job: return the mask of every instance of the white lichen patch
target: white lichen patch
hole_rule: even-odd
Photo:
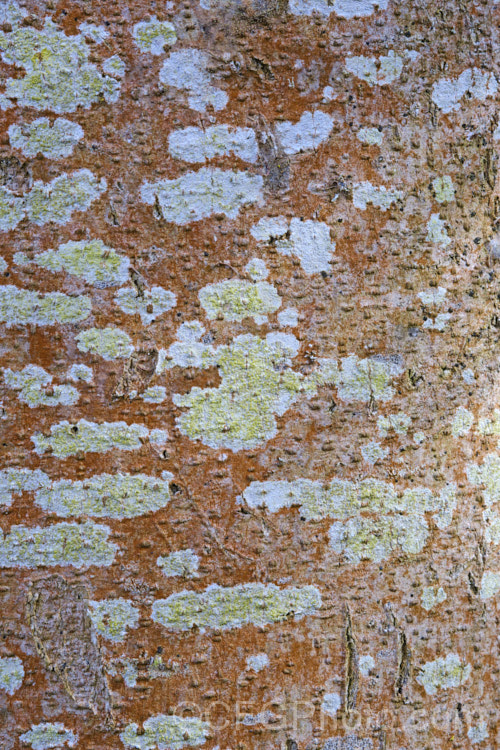
[[[108,567],[113,561],[118,547],[107,540],[111,530],[107,527],[89,522],[78,524],[61,522],[47,527],[12,526],[8,534],[0,533],[0,567],[8,568],[12,567],[31,568],[42,566],[74,566],[78,568],[86,568],[93,565]]]
[[[289,0],[289,12],[293,14],[302,16],[304,15],[309,16],[317,13],[325,17],[329,16],[332,13],[344,18],[349,19],[356,17],[364,17],[372,15],[377,7],[381,10],[385,10],[388,5],[388,0]],[[202,0],[202,4],[205,2],[213,2],[213,0]]]
[[[471,744],[477,744],[482,742],[487,739],[488,739],[489,735],[487,726],[486,722],[482,722],[477,725],[470,727],[467,734]]]
[[[445,247],[450,244],[451,240],[446,231],[445,221],[441,219],[439,213],[433,213],[427,223],[427,241],[437,244],[440,244]]]
[[[142,731],[135,722],[128,725],[120,735],[121,740],[125,747],[141,750],[180,750],[185,747],[194,747],[204,744],[210,729],[210,724],[195,717],[182,717],[174,715],[164,715],[160,714],[150,718],[144,722]]]
[[[231,128],[227,125],[214,125],[206,128],[190,127],[173,131],[169,136],[169,152],[176,159],[192,163],[204,162],[219,156],[225,156],[231,154],[247,162],[256,163],[258,156],[258,147],[254,131],[250,128]]]
[[[284,153],[288,155],[293,155],[304,151],[313,150],[328,139],[334,124],[333,118],[329,115],[321,111],[305,112],[296,124],[286,121],[275,123],[275,132],[278,140]]]
[[[376,145],[380,146],[383,141],[383,132],[377,128],[373,127],[366,127],[360,129],[357,133],[357,137],[360,141],[369,145]]]
[[[97,44],[101,44],[109,37],[109,33],[105,26],[86,22],[84,22],[79,24],[79,29],[83,36],[97,43]]]
[[[291,221],[286,237],[276,242],[276,250],[286,256],[297,256],[305,273],[310,274],[323,272],[328,273],[331,269],[331,260],[335,250],[335,245],[330,236],[330,228],[326,223],[312,220],[304,220],[294,217]]]
[[[430,317],[425,320],[422,326],[423,329],[428,329],[443,332],[448,324],[452,316],[450,313],[439,313],[433,318]]]
[[[461,437],[467,435],[470,431],[474,421],[474,414],[464,407],[460,406],[457,410],[452,421],[451,430],[453,437]]]
[[[118,328],[108,327],[103,329],[97,328],[92,328],[81,331],[76,337],[77,345],[78,349],[83,352],[89,352],[100,356],[109,361],[116,359],[129,357],[134,349],[130,338],[127,333]]]
[[[3,378],[6,386],[18,392],[18,400],[32,408],[41,406],[74,405],[79,399],[79,391],[72,385],[52,385],[53,377],[41,367],[31,364],[19,371],[8,369],[3,370]]]
[[[137,680],[139,675],[138,670],[135,664],[130,660],[125,660],[122,674],[124,683],[127,687],[135,687],[137,684]]]
[[[92,382],[93,377],[93,373],[91,368],[83,364],[74,364],[70,366],[67,372],[67,378],[75,382],[83,382],[88,383]]]
[[[81,169],[69,174],[63,173],[48,183],[36,180],[31,190],[25,195],[25,209],[28,220],[39,226],[52,222],[59,224],[66,224],[71,218],[74,212],[87,210],[107,189],[107,184],[104,178],[100,179],[87,169]]]
[[[6,271],[8,267],[8,265],[4,258],[0,256],[0,273],[2,273]]]
[[[263,242],[268,242],[283,236],[288,232],[289,226],[287,219],[283,216],[279,216],[277,217],[264,217],[260,219],[258,223],[252,226],[250,230],[251,235],[258,241]]]
[[[257,672],[261,671],[265,668],[269,666],[270,662],[268,655],[265,653],[259,653],[252,655],[248,656],[246,660],[246,666],[247,670],[251,670]]]
[[[125,75],[126,69],[125,63],[123,61],[118,55],[114,55],[104,61],[102,65],[102,68],[105,73],[111,76],[115,76],[121,78]]]
[[[175,366],[186,368],[191,367],[198,368],[208,367],[210,363],[215,364],[213,347],[202,342],[200,340],[205,331],[204,327],[197,321],[187,321],[180,326],[177,332],[177,340],[172,343],[168,350],[160,350],[156,372],[158,374],[162,374],[165,370]]]
[[[207,285],[200,290],[198,295],[202,307],[210,320],[222,318],[228,321],[240,321],[251,316],[258,325],[267,322],[268,316],[277,310],[281,304],[281,298],[272,284],[264,281],[254,283],[236,279],[232,279]]]
[[[331,381],[335,374],[326,362],[308,377],[291,370],[291,358],[296,356],[298,349],[298,340],[291,334],[277,333],[269,335],[264,339],[248,334],[236,337],[231,344],[214,349],[208,347],[201,353],[202,367],[218,366],[221,382],[217,388],[194,388],[186,395],[174,394],[173,399],[175,405],[189,409],[176,420],[180,432],[213,448],[225,448],[235,451],[254,448],[272,438],[277,432],[276,415],[282,416],[299,397],[302,392],[311,397],[316,392],[319,385]]]
[[[0,660],[0,690],[4,691],[9,695],[13,695],[22,685],[25,673],[22,661],[19,657],[2,657]]]
[[[16,253],[14,261],[22,266],[31,263],[54,272],[63,271],[82,279],[98,288],[103,288],[124,284],[128,280],[129,258],[119,255],[114,249],[107,246],[99,239],[94,240],[70,241],[59,246],[57,250],[51,249],[36,255],[30,260],[24,253]]]
[[[38,479],[39,485],[35,487],[35,503],[48,513],[54,513],[60,516],[89,516],[119,519],[132,518],[162,509],[170,502],[169,484],[173,476],[168,472],[163,472],[161,478],[140,474],[133,475],[120,473],[95,475],[83,480],[60,479],[51,482],[44,474],[43,481]]]
[[[176,305],[177,301],[176,295],[170,291],[158,286],[154,286],[149,290],[143,290],[139,293],[136,288],[129,287],[118,290],[115,296],[115,302],[122,312],[128,315],[139,315],[144,326],[153,322],[160,316],[172,309]]]
[[[359,658],[359,668],[360,674],[364,677],[369,676],[369,671],[375,667],[375,661],[373,657],[369,655],[361,655]]]
[[[62,723],[42,723],[37,725],[32,725],[31,729],[20,736],[20,741],[31,746],[32,750],[48,750],[65,746],[74,747],[77,741],[77,737],[72,730],[67,730]]]
[[[28,14],[27,10],[19,5],[19,3],[14,0],[3,0],[0,4],[0,23],[15,26],[19,25]]]
[[[183,225],[206,218],[216,213],[222,213],[232,219],[236,218],[242,206],[262,201],[263,177],[241,171],[226,171],[214,168],[202,168],[195,172],[188,172],[174,180],[161,180],[155,183],[144,183],[141,188],[141,198],[144,203],[158,206],[164,220]]]
[[[432,287],[427,290],[418,293],[417,295],[421,301],[425,306],[438,306],[444,303],[447,292],[447,289],[439,286],[439,287],[432,288]]]
[[[7,327],[14,325],[53,325],[57,323],[75,323],[85,320],[91,313],[91,298],[85,295],[74,297],[58,292],[42,294],[24,289],[11,285],[0,287],[0,322],[6,323]]]
[[[370,86],[375,85],[384,85],[391,84],[400,77],[403,67],[404,60],[391,49],[386,56],[375,57],[359,56],[355,56],[347,57],[345,63],[345,70],[353,74],[358,78],[367,82]]]
[[[445,203],[453,201],[455,197],[455,189],[451,177],[447,175],[440,177],[436,177],[432,182],[432,184],[436,201],[440,203]]]
[[[159,21],[155,15],[150,20],[137,23],[133,26],[132,35],[135,43],[141,52],[159,56],[165,52],[165,47],[171,46],[176,42],[177,38],[174,26],[170,23],[166,21]]]
[[[422,593],[421,597],[421,601],[422,607],[428,611],[443,602],[447,599],[446,593],[442,587],[425,587]]]
[[[427,694],[433,695],[439,690],[448,689],[461,686],[469,677],[471,673],[471,666],[466,663],[462,663],[458,655],[450,653],[445,658],[441,657],[425,664],[416,679],[424,688]]]
[[[39,469],[34,470],[12,467],[0,470],[0,504],[10,506],[14,500],[14,496],[23,492],[32,492],[51,483],[50,479],[44,472]]]
[[[483,494],[485,509],[483,512],[483,517],[485,524],[485,539],[487,543],[500,544],[500,514],[498,509],[500,500],[500,455],[491,453],[486,456],[482,465],[472,464],[467,465],[466,470],[467,476],[472,485],[484,487]]]
[[[140,398],[147,403],[155,403],[157,404],[162,403],[166,400],[167,396],[167,392],[165,387],[161,386],[150,386],[143,391],[140,395]]]
[[[189,106],[196,111],[205,112],[210,105],[216,112],[224,109],[228,101],[228,96],[226,92],[213,86],[211,82],[211,77],[207,70],[210,60],[209,56],[204,52],[198,49],[190,48],[171,53],[163,65],[159,77],[161,83],[187,92]]]
[[[393,378],[401,375],[404,370],[403,364],[398,357],[390,358],[375,356],[361,360],[355,355],[350,355],[341,360],[341,369],[337,378],[338,397],[345,401],[361,400],[366,401],[387,401],[393,398],[395,391],[392,385]]]
[[[494,571],[488,570],[483,573],[481,582],[480,597],[483,601],[494,597],[500,590],[500,571]]]
[[[299,316],[297,308],[286,308],[277,315],[280,326],[285,327],[289,327],[293,328],[297,326],[299,321]]]
[[[99,635],[114,642],[120,642],[124,640],[127,634],[127,628],[136,628],[140,614],[138,609],[134,607],[131,601],[123,598],[116,598],[97,601],[89,601],[89,612],[94,628]]]
[[[191,549],[185,549],[172,552],[167,556],[159,556],[157,560],[157,564],[161,569],[163,574],[168,577],[175,577],[179,576],[185,578],[191,578],[196,576],[199,565],[199,556]]]
[[[371,204],[375,207],[379,208],[383,211],[389,209],[392,204],[403,199],[404,193],[401,191],[383,186],[375,186],[367,181],[353,185],[352,196],[353,205],[357,208],[364,210],[367,208],[367,204]]]
[[[247,624],[260,626],[285,620],[292,615],[296,618],[315,613],[321,605],[321,595],[317,588],[312,586],[281,588],[273,584],[248,583],[226,588],[213,583],[204,592],[184,591],[173,594],[166,599],[153,602],[152,619],[172,631],[185,631],[197,626],[203,630],[207,628],[226,629],[241,627]]]
[[[39,153],[45,157],[55,159],[70,156],[75,146],[84,136],[84,132],[81,126],[64,118],[56,118],[51,126],[49,118],[41,117],[29,123],[13,124],[8,129],[9,138],[12,147],[18,149],[27,157],[34,157]]]
[[[377,418],[377,425],[379,433],[381,437],[386,437],[392,429],[397,435],[406,435],[411,424],[411,419],[408,415],[401,411],[394,414],[389,414],[385,416],[381,415]]]
[[[493,73],[482,70],[478,68],[470,68],[463,71],[458,78],[442,78],[436,82],[433,86],[431,98],[435,105],[445,113],[449,113],[459,108],[460,102],[467,93],[472,98],[481,101],[496,94],[498,89],[498,83]]]
[[[121,87],[114,79],[102,75],[95,64],[88,61],[92,49],[85,40],[85,33],[68,36],[60,29],[47,17],[41,30],[33,26],[19,27],[7,32],[0,31],[0,53],[4,62],[25,70],[25,76],[5,79],[4,107],[16,101],[19,106],[30,107],[40,110],[50,110],[58,114],[76,111],[79,106],[88,108],[102,97],[109,103],[117,101]]]
[[[149,436],[149,431],[143,424],[128,424],[122,421],[97,423],[82,419],[75,423],[71,423],[65,420],[51,426],[49,437],[41,433],[36,433],[32,436],[32,440],[35,444],[35,451],[41,455],[47,452],[59,458],[63,458],[80,453],[91,452],[105,452],[117,450],[139,450],[142,446],[143,441]]]
[[[337,693],[324,693],[321,708],[322,712],[332,717],[335,717],[340,708],[342,704],[341,696]]]
[[[387,457],[389,453],[389,450],[382,447],[380,443],[376,441],[372,441],[366,444],[361,447],[361,453],[364,461],[369,464],[373,465]]]
[[[500,435],[500,409],[494,409],[493,413],[493,417],[483,417],[479,419],[478,424],[478,430],[479,434],[487,436],[496,436]]]
[[[447,485],[437,496],[425,487],[409,488],[398,494],[392,484],[374,479],[366,479],[357,483],[346,480],[334,479],[325,488],[320,482],[303,479],[288,481],[253,482],[242,492],[242,499],[252,508],[265,507],[271,512],[277,512],[282,509],[299,505],[301,518],[307,521],[329,518],[340,519],[330,527],[330,544],[334,551],[345,556],[348,561],[356,563],[363,559],[379,561],[387,557],[397,548],[409,554],[420,552],[424,547],[429,535],[427,514],[433,514],[433,520],[440,529],[450,524],[456,501],[454,485]]]

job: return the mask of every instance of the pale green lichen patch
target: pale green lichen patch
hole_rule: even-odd
[[[52,110],[58,114],[75,111],[80,106],[88,108],[102,97],[109,103],[115,102],[119,97],[120,86],[114,79],[102,75],[94,64],[88,61],[91,49],[85,40],[85,33],[69,36],[59,29],[50,19],[46,19],[44,26],[40,29],[30,26],[13,28],[10,32],[0,32],[0,50],[3,61],[19,68],[24,68],[26,74],[22,77],[6,79],[4,96],[7,102],[14,100],[21,106],[30,107],[40,110]]]
[[[394,395],[395,391],[391,384],[394,377],[401,375],[404,369],[400,357],[388,357],[376,356],[360,360],[355,354],[341,360],[342,365],[338,378],[338,397],[346,401],[358,400],[367,401],[389,401]]]
[[[364,461],[369,464],[373,465],[387,457],[389,453],[389,450],[382,447],[380,443],[376,441],[372,441],[362,446],[361,447],[361,453]]]
[[[140,398],[147,403],[161,403],[165,401],[167,397],[167,392],[165,387],[161,386],[151,386],[147,388],[140,394]]]
[[[117,450],[139,450],[143,442],[149,435],[149,431],[144,425],[136,424],[128,424],[122,421],[97,423],[82,419],[73,424],[65,420],[51,426],[49,437],[40,432],[33,435],[32,440],[35,444],[35,450],[39,455],[48,451],[59,459],[85,452],[105,452]]]
[[[88,283],[100,288],[122,284],[126,282],[128,278],[129,258],[119,255],[113,248],[107,247],[100,239],[95,240],[71,241],[63,244],[56,250],[51,249],[34,256],[31,260],[23,253],[16,254],[14,258],[16,262],[22,265],[33,263],[40,267],[56,272],[63,271],[83,279]]]
[[[24,743],[31,745],[32,750],[48,750],[61,747],[65,745],[72,747],[76,744],[77,738],[71,730],[66,729],[62,723],[42,723],[37,725],[32,725],[31,730],[21,735],[20,740]]]
[[[105,178],[100,179],[87,169],[81,169],[69,174],[63,174],[46,183],[37,180],[25,198],[27,219],[35,224],[40,226],[50,222],[64,224],[68,222],[75,211],[84,211],[106,191],[107,185]]]
[[[197,112],[205,112],[210,105],[215,111],[224,109],[228,101],[228,96],[226,92],[213,86],[211,82],[211,77],[207,69],[210,64],[211,60],[208,54],[198,49],[190,48],[171,53],[163,65],[159,77],[161,83],[188,92],[188,105]]]
[[[97,601],[89,601],[89,613],[96,632],[101,636],[114,642],[122,642],[126,636],[128,628],[136,628],[140,614],[138,609],[134,607],[131,601],[123,598],[117,598]]]
[[[204,343],[199,340],[206,331],[199,321],[187,321],[180,326],[177,332],[177,340],[172,343],[167,351],[160,349],[156,373],[161,374],[165,370],[175,366],[186,368],[190,367],[203,368],[216,364],[215,355],[215,351],[213,347]]]
[[[293,123],[288,121],[276,122],[274,127],[277,138],[285,154],[292,155],[305,151],[314,149],[327,140],[332,130],[334,123],[333,118],[328,114],[321,111],[304,112],[297,123]]]
[[[199,163],[216,157],[232,154],[245,161],[255,163],[258,158],[258,147],[254,131],[250,128],[236,128],[232,129],[226,125],[214,125],[206,128],[190,127],[173,131],[169,136],[169,152],[174,158],[192,163]]]
[[[56,118],[52,126],[48,117],[42,117],[31,122],[19,125],[15,124],[11,125],[8,130],[11,147],[19,149],[26,157],[34,157],[38,154],[55,159],[70,156],[75,146],[84,136],[84,132],[81,126],[64,118]]]
[[[390,50],[386,56],[382,56],[378,58],[363,56],[355,56],[347,57],[345,63],[345,70],[353,74],[370,85],[386,85],[392,83],[400,77],[403,67],[403,58],[395,54],[394,50]]]
[[[15,26],[19,25],[28,14],[28,11],[13,0],[3,0],[0,5],[0,23]]]
[[[451,430],[453,437],[461,437],[467,435],[471,430],[474,420],[474,414],[464,407],[460,406],[457,410],[452,421]]]
[[[444,658],[442,657],[425,664],[416,679],[424,688],[427,693],[433,695],[439,690],[452,688],[461,686],[470,676],[471,672],[471,665],[461,662],[458,655],[451,653]]]
[[[367,208],[368,203],[384,211],[388,210],[392,204],[403,199],[404,195],[402,191],[382,186],[375,186],[367,181],[353,185],[352,195],[353,205],[363,211]]]
[[[273,512],[299,505],[301,517],[308,521],[334,517],[340,520],[330,527],[330,545],[339,554],[343,554],[349,562],[357,563],[363,559],[381,560],[387,557],[396,549],[401,549],[410,555],[422,550],[430,533],[426,514],[433,513],[433,520],[440,529],[450,524],[456,501],[454,485],[446,485],[437,496],[424,487],[408,488],[399,494],[391,484],[375,479],[366,479],[357,483],[346,480],[334,479],[325,487],[317,481],[298,479],[293,481],[277,481],[253,482],[243,491],[242,498],[251,508],[264,507]]]
[[[6,368],[3,373],[5,385],[19,392],[18,398],[21,402],[26,404],[31,408],[42,406],[73,405],[79,400],[79,391],[72,385],[52,385],[52,376],[41,367],[31,364],[19,371],[14,371]]]
[[[113,562],[117,547],[108,541],[110,528],[90,522],[75,524],[62,522],[51,526],[41,527],[12,526],[10,532],[5,535],[0,532],[0,567],[15,567],[28,568],[57,565],[84,568],[94,565],[107,566]]]
[[[120,358],[125,358],[130,356],[134,349],[130,338],[126,332],[120,329],[111,327],[101,329],[99,328],[92,328],[81,331],[76,337],[78,349],[83,352],[89,352],[100,356],[109,361]]]
[[[381,145],[383,140],[383,135],[382,131],[377,128],[371,127],[366,127],[360,129],[357,134],[357,137],[360,141],[369,145]]]
[[[483,601],[489,599],[495,596],[500,590],[500,571],[487,570],[483,574],[481,582],[480,597]]]
[[[425,587],[422,593],[421,597],[421,601],[422,607],[428,611],[439,604],[446,600],[446,593],[442,587]]]
[[[25,673],[22,661],[19,657],[2,657],[0,660],[0,690],[4,691],[9,695],[13,695],[22,685]]]
[[[184,631],[196,626],[203,629],[207,628],[226,629],[252,624],[259,626],[284,620],[293,615],[298,618],[315,613],[321,605],[321,595],[317,588],[312,586],[281,588],[273,584],[248,583],[227,588],[212,584],[203,592],[184,591],[173,594],[164,600],[158,600],[153,604],[152,619],[173,631]]]
[[[150,20],[137,23],[133,26],[132,33],[135,43],[142,52],[154,55],[161,55],[165,50],[165,46],[172,46],[176,41],[177,37],[174,26],[170,23],[166,21],[159,21],[154,15]]]
[[[177,299],[174,293],[156,285],[149,290],[144,290],[139,294],[135,288],[123,288],[118,291],[115,296],[115,301],[118,306],[125,314],[132,315],[140,315],[143,325],[148,325],[153,322],[156,318],[175,307]]]
[[[487,436],[500,436],[500,409],[494,409],[492,417],[483,417],[479,419],[478,424],[478,430],[479,434]]]
[[[395,433],[399,435],[405,435],[407,432],[411,424],[411,418],[403,412],[400,412],[384,416],[382,415],[377,418],[377,425],[379,433],[382,437],[386,437],[390,430],[394,430]]]
[[[448,313],[439,313],[434,318],[428,317],[424,322],[422,328],[427,329],[443,332],[445,328],[449,322],[452,316]]]
[[[11,285],[0,287],[0,322],[5,322],[7,326],[32,324],[37,325],[53,325],[57,323],[77,323],[87,318],[91,311],[91,298],[85,295],[74,297],[58,292],[42,294],[24,289]]]
[[[119,78],[123,77],[125,75],[126,69],[125,63],[123,61],[118,55],[114,55],[104,61],[102,65],[102,68],[104,72],[111,76],[115,76]]]
[[[158,206],[164,219],[180,225],[203,219],[217,213],[222,213],[232,219],[236,218],[242,206],[262,201],[263,177],[242,171],[226,171],[215,168],[202,168],[195,172],[187,172],[177,179],[160,181],[153,183],[144,183],[141,188],[141,198],[144,203]]]
[[[447,292],[447,289],[441,286],[434,288],[429,288],[428,290],[419,292],[417,295],[421,301],[425,306],[438,306],[444,303]]]
[[[9,231],[15,228],[25,217],[25,206],[24,199],[15,195],[8,188],[1,186],[0,189],[0,231]]]
[[[173,552],[166,556],[159,556],[157,560],[157,564],[161,569],[164,575],[168,577],[175,577],[179,576],[185,578],[196,577],[199,564],[199,556],[191,549],[185,549]]]
[[[83,382],[88,383],[92,382],[93,376],[92,369],[84,364],[74,364],[70,366],[67,372],[67,377],[75,382]]]
[[[483,497],[486,508],[483,512],[483,517],[485,524],[485,539],[487,543],[500,544],[500,515],[498,511],[498,504],[500,501],[500,455],[490,453],[486,456],[482,465],[470,464],[466,467],[467,476],[472,485],[484,486]]]
[[[210,728],[209,723],[193,717],[181,717],[174,715],[164,715],[160,714],[150,718],[144,722],[142,731],[135,722],[128,725],[120,735],[120,739],[126,747],[141,750],[180,750],[185,747],[193,747],[201,745],[206,741]]]
[[[427,240],[432,243],[439,244],[445,247],[451,243],[451,240],[447,233],[445,223],[440,217],[438,213],[433,213],[427,223]]]
[[[173,476],[168,472],[163,472],[162,477],[157,478],[142,474],[100,474],[81,480],[62,479],[50,482],[44,475],[43,485],[39,479],[39,486],[35,487],[35,503],[49,513],[54,513],[60,516],[86,516],[103,517],[119,519],[132,518],[164,508],[170,501],[169,483]]]
[[[50,485],[50,479],[44,472],[39,469],[34,470],[13,467],[0,470],[0,504],[7,506],[12,504],[15,495],[24,492],[32,492],[42,487]]]
[[[440,203],[445,203],[453,201],[455,196],[455,189],[451,177],[447,175],[440,177],[436,177],[432,182],[432,184],[436,201]]]
[[[296,356],[298,349],[298,340],[291,334],[276,333],[270,334],[264,339],[251,335],[237,336],[231,344],[200,353],[203,367],[218,366],[221,382],[217,388],[194,388],[186,395],[174,394],[173,401],[177,406],[189,408],[187,412],[177,418],[177,425],[182,433],[213,448],[227,448],[234,451],[254,448],[273,437],[277,430],[275,415],[283,415],[303,392],[312,396],[321,384],[332,381],[334,373],[325,362],[308,378],[290,369],[291,358]]]
[[[7,270],[8,266],[8,265],[4,258],[0,256],[0,273],[2,273]]]
[[[281,299],[273,285],[265,281],[252,283],[244,280],[230,279],[203,287],[198,294],[201,305],[210,320],[221,317],[228,321],[239,321],[252,316],[257,324],[265,324],[268,315],[276,311],[281,306]]]

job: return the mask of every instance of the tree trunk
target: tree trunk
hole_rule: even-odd
[[[498,265],[500,259],[497,113],[499,6],[492,0],[405,3],[397,0],[189,0],[183,3],[9,0],[0,4],[1,118],[0,194],[2,370],[1,565],[0,749],[74,747],[84,750],[217,748],[236,750],[421,750],[498,746],[498,609],[500,590],[500,453]]]

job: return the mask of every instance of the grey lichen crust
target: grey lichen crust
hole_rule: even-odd
[[[196,625],[200,628],[228,629],[250,624],[259,626],[284,620],[292,614],[297,618],[315,613],[321,605],[321,594],[315,586],[280,588],[273,584],[248,583],[229,588],[224,588],[214,583],[201,593],[186,591],[173,594],[164,600],[158,600],[153,604],[152,619],[170,630],[177,631],[189,630]]]

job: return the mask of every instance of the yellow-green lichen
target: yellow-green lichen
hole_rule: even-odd
[[[427,240],[433,243],[442,245],[444,248],[452,242],[446,231],[445,221],[441,219],[439,213],[433,213],[427,223]]]
[[[433,695],[439,690],[452,688],[461,686],[470,676],[472,667],[468,664],[462,664],[458,655],[452,653],[425,664],[416,679],[424,688],[427,693]]]
[[[44,474],[43,483],[38,479],[38,486],[34,486],[36,504],[47,512],[63,516],[86,516],[103,517],[119,519],[132,518],[164,508],[170,501],[169,483],[173,476],[168,472],[163,472],[162,477],[157,478],[141,474],[100,474],[81,480],[60,479],[52,482]],[[36,484],[32,481],[30,487]]]
[[[342,365],[338,380],[338,397],[346,401],[358,400],[367,401],[388,401],[394,396],[394,389],[391,384],[393,378],[401,374],[404,370],[400,357],[386,357],[376,356],[365,359],[359,359],[355,354],[341,360]]]
[[[479,419],[478,424],[478,431],[481,435],[490,436],[500,436],[500,409],[494,409],[492,417],[483,417]]]
[[[266,323],[268,315],[276,311],[281,306],[281,299],[274,286],[264,281],[254,283],[236,279],[230,279],[218,283],[210,284],[202,288],[198,294],[201,304],[209,319],[213,320],[221,316],[228,321],[240,321],[248,317],[253,317],[256,323],[261,324]]]
[[[360,141],[369,145],[376,145],[381,146],[383,139],[383,135],[382,131],[378,128],[372,127],[365,127],[360,129],[357,133],[357,137]]]
[[[134,606],[130,600],[119,598],[96,601],[89,601],[89,613],[94,627],[97,633],[103,637],[114,642],[122,642],[126,636],[128,628],[136,628],[139,618],[139,610]]]
[[[31,191],[25,196],[26,214],[28,220],[39,226],[52,222],[59,224],[65,224],[70,220],[74,212],[88,209],[92,203],[100,197],[107,187],[106,180],[97,178],[89,169],[81,169],[69,174],[62,174],[47,184],[36,180]]]
[[[170,630],[177,631],[188,630],[195,626],[203,629],[207,628],[226,629],[240,627],[246,624],[253,624],[257,626],[283,621],[292,615],[298,618],[314,613],[321,605],[321,595],[317,588],[312,586],[281,588],[273,584],[247,583],[228,588],[212,584],[203,592],[184,591],[173,594],[166,599],[153,602],[152,619]]]
[[[40,488],[50,484],[50,479],[44,472],[39,469],[32,470],[23,468],[10,467],[0,470],[0,504],[7,506],[11,505],[16,494],[20,494],[27,491],[32,492]]]
[[[297,355],[298,340],[290,334],[270,334],[264,339],[251,335],[238,336],[231,344],[201,353],[204,367],[217,365],[221,379],[220,385],[216,388],[194,388],[186,395],[174,394],[173,401],[177,406],[187,407],[188,411],[177,418],[177,425],[182,433],[213,448],[227,448],[234,451],[254,448],[273,437],[277,430],[275,415],[283,415],[304,391],[308,396],[314,394],[321,383],[330,382],[332,375],[320,367],[311,375],[307,377],[290,369],[291,358]]]
[[[161,403],[166,400],[167,396],[167,392],[165,387],[161,386],[150,386],[143,391],[140,395],[140,398],[147,403]]]
[[[41,294],[11,285],[0,287],[0,322],[4,322],[7,326],[32,324],[37,325],[53,325],[57,323],[74,323],[82,321],[90,315],[91,309],[91,302],[90,297],[83,295],[73,297],[59,292]]]
[[[421,601],[422,607],[428,611],[432,609],[432,608],[446,600],[446,593],[442,587],[424,587],[421,597]]]
[[[168,577],[174,577],[179,576],[185,578],[196,576],[199,563],[199,556],[191,549],[185,549],[173,552],[166,556],[159,556],[157,560],[157,564],[161,569],[164,575]]]
[[[176,41],[177,37],[174,26],[170,23],[166,21],[160,21],[154,16],[148,21],[139,22],[135,24],[132,30],[132,35],[136,44],[141,52],[148,53],[155,55],[161,55],[164,51],[164,46],[172,46]]]
[[[72,385],[58,385],[52,386],[52,376],[41,367],[31,364],[19,371],[14,371],[6,368],[3,373],[6,386],[19,392],[18,398],[22,403],[26,403],[31,409],[40,406],[74,405],[79,399],[79,391]]]
[[[383,447],[379,442],[375,441],[370,442],[361,446],[361,453],[364,461],[369,464],[373,465],[377,463],[387,457],[389,453],[389,449]]]
[[[75,524],[62,522],[51,526],[41,527],[12,526],[8,534],[0,533],[0,567],[13,567],[30,568],[42,566],[74,566],[78,568],[85,568],[93,565],[108,566],[113,562],[117,547],[108,541],[110,528],[90,522]]]
[[[20,738],[21,742],[31,745],[32,750],[48,750],[65,746],[74,747],[78,737],[70,730],[66,729],[62,723],[42,723],[37,725],[32,725],[31,730],[21,735]]]
[[[390,430],[394,430],[395,433],[399,435],[405,435],[407,432],[411,424],[411,418],[402,411],[395,414],[383,415],[379,416],[377,420],[377,425],[379,433],[382,437],[386,437]]]
[[[132,315],[139,315],[144,326],[148,325],[156,320],[156,318],[175,307],[177,300],[175,294],[170,291],[158,286],[154,286],[149,290],[143,290],[139,293],[135,288],[123,288],[117,291],[115,297],[115,301],[118,306],[125,314]]]
[[[432,184],[435,196],[437,202],[441,203],[445,203],[453,201],[455,196],[455,191],[453,183],[450,176],[447,175],[442,177],[436,177],[432,182]]]
[[[89,352],[100,356],[109,361],[116,359],[129,357],[134,348],[130,338],[126,332],[120,329],[111,327],[101,329],[99,328],[92,328],[81,331],[76,337],[78,349],[83,352]]]
[[[0,690],[4,691],[9,695],[13,695],[22,685],[25,673],[22,661],[19,657],[2,657],[0,660]]]
[[[4,186],[0,186],[0,231],[9,231],[15,228],[25,217],[25,203],[22,197],[17,196]]]
[[[461,437],[466,435],[469,433],[474,421],[474,415],[464,407],[460,406],[457,410],[452,421],[451,430],[453,437]]]
[[[85,135],[81,126],[64,118],[56,118],[52,126],[48,117],[43,117],[34,120],[30,123],[12,124],[8,130],[11,147],[18,149],[27,157],[34,157],[41,154],[47,158],[58,158],[70,156],[75,146]]]
[[[35,445],[35,450],[39,455],[48,452],[59,458],[63,458],[85,452],[105,452],[117,450],[140,450],[143,441],[149,436],[149,431],[144,425],[136,424],[127,425],[124,421],[96,423],[82,419],[75,423],[71,423],[65,420],[51,426],[49,436],[37,432],[31,437]]]
[[[164,715],[160,714],[150,718],[144,722],[142,730],[134,723],[128,725],[119,736],[125,747],[141,750],[180,750],[185,747],[192,747],[202,745],[206,740],[211,727],[209,723],[193,717],[181,717],[174,715]]]
[[[120,86],[114,79],[102,75],[94,64],[88,61],[91,49],[85,40],[85,34],[69,36],[59,29],[50,19],[46,19],[43,27],[39,29],[32,26],[15,27],[10,31],[0,31],[0,51],[4,62],[25,70],[25,76],[6,79],[4,98],[7,102],[14,100],[21,106],[34,108],[40,110],[52,110],[58,114],[75,111],[80,106],[88,108],[103,97],[108,102],[115,102],[119,95]]]
[[[40,267],[56,272],[63,271],[83,279],[88,283],[100,288],[123,284],[128,280],[129,258],[120,255],[112,248],[108,247],[99,239],[94,240],[72,241],[63,244],[56,250],[51,249],[36,255],[31,259],[27,257],[25,253],[17,253],[14,257],[15,262],[21,265],[32,263]]]
[[[195,172],[187,172],[177,179],[160,181],[153,183],[144,183],[141,188],[141,198],[144,203],[158,206],[165,220],[181,225],[206,218],[216,213],[223,213],[230,219],[236,218],[242,206],[262,201],[263,177],[241,171],[226,171],[214,168],[202,168]]]

